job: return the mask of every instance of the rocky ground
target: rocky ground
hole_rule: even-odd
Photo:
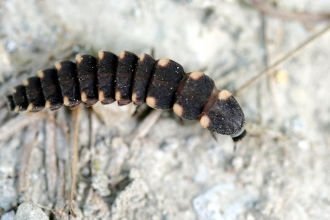
[[[330,164],[330,101],[329,96],[330,70],[330,33],[325,33],[305,49],[297,53],[270,71],[270,75],[249,86],[236,96],[244,111],[246,118],[247,137],[237,145],[237,150],[233,152],[233,142],[229,136],[216,135],[216,139],[196,122],[181,121],[170,111],[152,111],[144,117],[134,114],[136,108],[131,105],[119,108],[115,103],[106,107],[98,105],[92,108],[82,107],[72,112],[63,108],[54,113],[47,111],[35,114],[16,114],[6,112],[5,97],[10,88],[21,83],[24,78],[35,75],[38,70],[51,67],[55,61],[74,58],[75,53],[97,54],[97,50],[108,50],[117,54],[124,49],[139,54],[143,52],[153,53],[155,58],[170,58],[181,64],[187,72],[201,70],[215,80],[217,86],[235,92],[255,76],[325,28],[330,14],[330,2],[323,0],[270,0],[266,1],[210,0],[125,0],[121,1],[47,0],[1,0],[0,6],[0,215],[1,219],[22,219],[39,214],[39,219],[69,219],[68,213],[71,206],[78,219],[244,219],[330,219],[330,193],[328,171]],[[72,174],[74,160],[74,147],[77,141],[78,145],[77,175]],[[75,186],[74,201],[70,204],[71,185]],[[24,206],[17,210],[18,205],[24,202]],[[143,113],[143,107],[137,110]],[[77,177],[75,184],[73,176]]]

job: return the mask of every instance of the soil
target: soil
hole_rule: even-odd
[[[101,49],[119,54],[122,49],[139,54],[145,52],[153,55],[156,59],[169,58],[181,64],[187,73],[198,69],[214,79],[219,89],[226,89],[234,93],[255,76],[325,28],[330,14],[330,1],[320,0],[266,0],[235,0],[145,0],[100,1],[66,0],[1,0],[0,6],[0,219],[29,219],[47,219],[50,215],[54,219],[197,219],[202,220],[229,219],[330,219],[330,179],[328,174],[330,165],[330,101],[329,97],[330,67],[330,33],[325,33],[306,48],[270,71],[268,75],[251,85],[236,96],[245,114],[248,135],[239,143],[235,152],[234,144],[229,136],[215,135],[216,139],[197,122],[182,121],[170,111],[152,111],[143,106],[137,109],[132,105],[118,107],[116,103],[108,106],[97,105],[90,108],[82,106],[72,112],[64,107],[54,113],[46,110],[39,113],[8,113],[6,106],[6,96],[12,87],[21,83],[24,78],[36,75],[38,70],[52,67],[55,61],[71,59],[78,53],[96,54]],[[70,203],[71,185],[75,186],[74,200]],[[74,145],[78,146],[78,158],[76,164],[74,156]],[[261,2],[264,10],[258,11],[257,2]]]

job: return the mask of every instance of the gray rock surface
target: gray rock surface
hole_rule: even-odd
[[[329,71],[330,67],[330,32],[291,59],[279,66],[271,76],[262,79],[236,97],[246,116],[247,137],[239,143],[234,153],[231,137],[216,135],[217,141],[196,122],[181,121],[169,111],[163,112],[144,137],[137,138],[136,134],[142,131],[141,120],[131,114],[136,110],[134,106],[119,107],[115,104],[90,108],[81,107],[79,117],[79,155],[73,212],[81,219],[278,219],[330,219],[329,139],[330,127]],[[154,52],[155,58],[170,58],[181,64],[187,72],[201,70],[215,80],[217,86],[234,92],[254,76],[324,28],[325,22],[301,22],[293,20],[285,20],[262,13],[244,1],[224,0],[125,0],[121,1],[47,0],[1,0],[0,5],[0,216],[13,210],[22,202],[32,202],[47,208],[42,211],[59,219],[68,219],[72,174],[71,169],[75,127],[73,114],[63,107],[54,114],[46,111],[36,114],[8,114],[4,104],[6,93],[25,78],[36,74],[37,70],[51,67],[55,61],[74,58],[75,53],[96,54],[98,50],[108,50],[117,54],[124,49],[138,54]],[[330,13],[330,2],[321,0],[261,1],[282,13],[299,12],[319,14]]]

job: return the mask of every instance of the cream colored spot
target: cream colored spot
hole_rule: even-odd
[[[83,58],[81,54],[77,54],[75,60],[76,58],[76,62],[79,64],[82,62]]]
[[[121,51],[119,57],[119,59],[123,59],[125,56],[126,55],[126,51]]]
[[[232,94],[227,90],[223,90],[219,92],[218,97],[220,100],[226,100],[230,98]]]
[[[33,109],[34,105],[31,103],[30,103],[27,108],[27,111],[31,111]]]
[[[116,101],[120,101],[122,98],[122,96],[120,92],[118,91],[116,91],[115,96]]]
[[[144,53],[142,53],[140,57],[140,61],[143,62],[146,57],[146,54]]]
[[[55,62],[55,67],[57,70],[61,70],[62,66],[60,62]]]
[[[98,57],[101,61],[104,57],[104,53],[105,55],[104,51],[99,51],[98,53]]]
[[[66,106],[70,106],[70,101],[68,97],[64,96],[63,99],[64,105]]]
[[[161,59],[158,61],[158,66],[165,67],[169,65],[170,61],[169,59],[163,59],[165,58]]]
[[[12,88],[11,91],[12,93],[16,93],[18,91],[14,88]]]
[[[182,117],[183,113],[183,107],[176,103],[175,103],[173,107],[173,109],[174,113],[178,115],[180,117]]]
[[[289,76],[288,72],[284,69],[279,69],[281,70],[277,70],[275,73],[275,78],[277,82],[285,84],[289,82]]]
[[[38,77],[42,79],[43,77],[44,79],[44,72],[40,70],[37,72]]]
[[[200,120],[200,123],[203,128],[208,128],[211,122],[210,118],[206,115],[203,115]]]
[[[99,95],[99,101],[104,101],[105,99],[105,95],[103,91],[99,91],[98,97]]]
[[[15,112],[19,112],[20,106],[16,106],[14,109]]]
[[[148,96],[146,100],[147,105],[152,108],[156,108],[157,104],[156,98]]]
[[[133,102],[137,102],[137,94],[134,92],[132,95],[132,100]]]
[[[191,74],[190,72],[189,78],[197,81],[198,80],[201,78],[203,77],[201,76],[205,75],[201,72],[192,72]]]
[[[30,85],[29,84],[29,81],[26,79],[23,80],[23,85],[26,86]]]
[[[86,103],[88,100],[88,98],[85,92],[81,92],[81,98],[82,102]]]
[[[51,107],[51,103],[48,99],[45,103],[45,108],[50,108]]]

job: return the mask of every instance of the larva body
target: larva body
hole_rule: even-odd
[[[72,109],[76,107],[82,102],[88,107],[99,101],[103,104],[110,104],[117,100],[118,105],[125,105],[133,102],[136,106],[144,103],[153,108],[167,110],[172,108],[177,115],[188,120],[200,120],[201,125],[213,132],[232,136],[233,140],[237,141],[245,136],[243,111],[231,93],[226,90],[219,91],[215,86],[214,81],[204,74],[200,72],[185,73],[183,67],[174,61],[167,59],[154,60],[150,55],[143,54],[139,57],[129,51],[122,51],[119,57],[109,51],[99,51],[98,58],[88,55],[76,55],[76,63],[69,61],[55,62],[55,69],[48,69],[38,72],[38,76],[26,79],[23,84],[15,87],[12,94],[7,96],[9,109],[18,112],[26,111],[35,112],[39,111],[46,107],[52,110],[60,108],[63,104]]]

